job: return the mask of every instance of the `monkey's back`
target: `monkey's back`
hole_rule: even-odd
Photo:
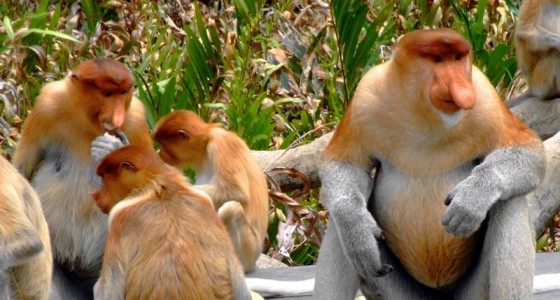
[[[231,299],[232,291],[228,261],[230,255],[234,252],[226,232],[211,207],[200,200],[176,191],[170,191],[164,196],[146,200],[132,210],[124,210],[115,216],[110,223],[126,222],[126,226],[122,233],[114,233],[125,238],[119,242],[120,247],[130,248],[119,253],[125,253],[123,259],[128,262],[126,290],[126,299]],[[110,239],[114,228],[112,224]]]
[[[237,181],[222,187],[223,193],[219,196],[220,200],[228,201],[232,199],[232,195],[238,194],[240,196],[233,196],[233,200],[237,200],[241,203],[252,226],[260,241],[264,240],[268,224],[268,188],[265,176],[245,142],[237,135],[222,128],[212,128],[213,139],[209,146],[212,147],[217,156],[213,157],[215,168],[221,168],[220,171],[228,178],[236,179]],[[222,162],[220,165],[216,162]],[[228,183],[224,181],[220,183]]]

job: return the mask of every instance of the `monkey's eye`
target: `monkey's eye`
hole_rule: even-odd
[[[458,53],[457,55],[456,53],[455,60],[458,61],[462,59],[462,55]]]
[[[105,91],[104,93],[103,91],[103,95],[107,97],[111,97],[113,94],[113,93],[109,91]]]
[[[123,167],[129,170],[134,172],[136,169],[136,167],[134,165],[127,161],[125,161],[121,163],[121,167]]]
[[[432,60],[437,63],[442,62],[443,60],[441,56],[435,56],[431,58],[433,59]]]
[[[190,139],[190,138],[186,131],[181,129],[177,131],[177,135],[182,138],[187,140]]]
[[[122,90],[121,93],[121,95],[123,95],[127,93],[127,90]]]

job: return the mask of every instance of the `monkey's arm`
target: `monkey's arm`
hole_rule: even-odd
[[[43,252],[43,244],[38,234],[34,229],[31,223],[23,213],[23,208],[17,209],[2,206],[0,208],[0,270],[7,270],[16,266],[21,265]],[[1,201],[9,201],[0,196]]]
[[[218,182],[220,183],[200,184],[196,184],[194,187],[206,193],[212,200],[214,208],[217,209],[219,208],[227,202],[233,201],[238,202],[243,205],[249,201],[249,200],[245,193],[242,192],[239,187],[234,184],[229,184],[226,182]]]
[[[108,300],[117,299],[124,299],[125,295],[126,275],[122,266],[126,264],[121,261],[120,252],[125,251],[122,247],[107,247],[105,253],[104,252],[103,264],[100,276],[94,287],[94,299]],[[113,245],[124,245],[128,241],[122,240],[120,242],[116,241],[110,236],[107,242]]]
[[[445,204],[449,206],[442,219],[442,223],[448,232],[457,235],[469,236],[479,228],[493,204],[500,200],[506,200],[516,196],[523,195],[535,189],[542,180],[545,172],[545,157],[543,145],[539,142],[521,145],[499,149],[488,155],[481,164],[474,168],[470,176],[458,184],[445,200]]]
[[[525,43],[526,47],[532,51],[546,51],[550,49],[560,49],[560,34],[552,32],[540,26],[538,26],[532,23],[528,23],[521,27],[516,33],[516,38]]]
[[[379,251],[376,239],[382,237],[382,233],[372,215],[367,209],[367,202],[373,188],[373,183],[370,175],[359,167],[340,161],[327,161],[319,167],[319,175],[322,181],[321,200],[329,212],[330,219],[334,224],[345,254],[356,270],[362,283],[366,283],[370,278],[384,275],[391,271],[392,267],[381,262]]]
[[[125,292],[125,284],[126,280],[125,275],[117,271],[117,266],[112,266],[106,269],[109,269],[102,273],[100,277],[94,286],[94,299],[99,300],[103,300],[124,299],[125,297],[124,290]]]
[[[32,137],[22,136],[22,138],[19,142],[12,163],[16,168],[23,176],[29,180],[33,179],[34,172],[38,169],[42,162],[44,158],[44,153],[41,148],[38,141],[33,139]]]

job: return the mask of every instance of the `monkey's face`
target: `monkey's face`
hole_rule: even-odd
[[[101,175],[103,182],[101,189],[90,194],[102,212],[106,214],[120,201],[127,197],[131,192],[134,189],[138,186],[138,180],[134,178],[136,175],[136,170],[131,171],[128,162],[123,162],[119,168],[111,170],[111,172],[104,173]]]
[[[106,131],[111,131],[120,129],[124,125],[126,117],[126,112],[130,105],[132,98],[132,88],[126,89],[125,88],[109,89],[103,88],[98,91],[97,95],[98,103],[100,103],[99,110],[97,116],[97,123]]]
[[[200,171],[206,160],[208,140],[208,137],[204,135],[200,136],[188,136],[184,134],[177,134],[177,135],[161,141],[160,143],[161,147],[159,153],[160,157],[167,163],[175,167],[182,168],[188,167],[193,168],[196,172]]]
[[[83,108],[89,120],[96,128],[99,133],[106,131],[113,131],[119,129],[125,124],[126,114],[132,100],[133,86],[132,80],[127,73],[121,74],[116,74],[99,72],[91,74],[74,72],[72,75],[72,83],[76,86],[78,93],[75,100],[79,102],[79,107]]]
[[[160,148],[158,153],[164,162],[175,167],[182,167],[181,160],[178,156],[180,155],[180,149],[181,141],[173,138],[167,138],[157,142],[161,143],[160,144]]]
[[[402,38],[397,45],[397,49],[395,59],[398,64],[404,68],[414,68],[414,73],[407,69],[407,73],[414,74],[419,86],[427,86],[426,94],[428,99],[421,99],[419,106],[428,107],[446,128],[453,126],[462,118],[463,112],[474,107],[476,100],[476,96],[472,81],[472,70],[471,47],[467,40],[455,31],[448,29],[438,30],[420,30],[409,33]],[[419,71],[421,76],[416,75]]]
[[[102,187],[100,190],[93,192],[90,193],[91,197],[92,197],[102,213],[107,214],[109,213],[112,208],[113,207],[114,207],[119,200],[117,200],[109,195],[106,188]]]

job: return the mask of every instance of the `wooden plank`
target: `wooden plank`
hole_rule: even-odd
[[[535,275],[544,274],[560,273],[560,253],[548,252],[546,253],[537,253],[535,263]],[[534,294],[533,300],[541,300],[560,299],[560,290],[553,291],[539,294]]]
[[[273,268],[257,269],[247,274],[247,278],[252,278],[271,279],[285,281],[297,281],[306,280],[314,278],[315,266],[300,266],[298,267],[289,267]],[[536,253],[535,270],[535,275],[543,274],[560,273],[560,253]],[[549,292],[534,295],[534,300],[539,300],[560,299],[560,290]],[[265,299],[278,299],[301,300],[312,300],[312,295],[299,296],[295,297],[285,297],[269,294],[262,294]]]

